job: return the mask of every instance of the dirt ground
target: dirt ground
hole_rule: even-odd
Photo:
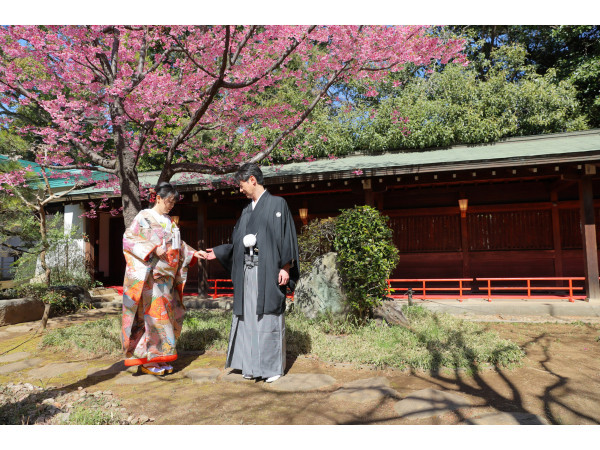
[[[288,360],[289,373],[324,373],[338,380],[334,386],[310,392],[279,392],[263,382],[248,381],[232,382],[220,379],[215,382],[197,384],[183,375],[184,371],[197,368],[223,368],[225,357],[224,353],[184,354],[174,364],[176,373],[148,384],[126,385],[114,383],[119,376],[134,376],[128,373],[107,375],[99,378],[87,377],[87,370],[67,373],[49,381],[26,379],[26,372],[0,376],[0,383],[27,381],[36,385],[44,383],[67,392],[81,386],[89,390],[111,390],[127,410],[155,418],[155,424],[466,424],[470,418],[495,411],[532,413],[544,417],[550,424],[600,424],[600,323],[579,323],[486,322],[484,326],[519,344],[527,354],[522,366],[514,369],[496,368],[473,374],[466,371],[443,370],[438,373],[415,372],[327,363],[308,355]],[[432,418],[412,420],[400,417],[394,410],[394,404],[415,390],[431,388],[455,392],[470,399],[473,406]],[[38,337],[19,345],[24,340],[26,327],[17,328],[3,327],[0,331],[0,354],[10,351],[26,351],[49,362],[85,361],[88,367],[105,367],[119,361],[114,358],[87,359],[82,357],[37,350]],[[398,396],[365,403],[337,400],[332,393],[346,382],[377,376],[387,377]]]

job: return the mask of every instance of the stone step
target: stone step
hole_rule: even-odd
[[[112,288],[96,287],[98,288],[94,288],[89,291],[91,296],[93,297],[109,295],[113,295],[117,294],[118,295],[119,293],[117,289]]]
[[[122,301],[122,295],[116,294],[113,294],[109,295],[99,295],[92,297],[92,302],[98,302],[102,301],[103,302]]]
[[[102,309],[121,310],[122,308],[122,301],[113,301],[111,302],[94,302],[93,301],[92,306],[97,309]]]

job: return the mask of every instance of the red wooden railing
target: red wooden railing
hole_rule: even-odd
[[[229,293],[223,293],[218,290],[233,291],[232,279],[209,279],[208,282],[211,286],[212,290],[212,294],[211,295],[214,300],[218,297],[233,297],[233,292]],[[285,296],[293,301],[293,293]],[[224,282],[228,283],[231,286],[224,286],[218,284]]]
[[[389,297],[400,298],[407,296],[406,292],[402,294],[394,294],[393,292],[398,290],[405,291],[409,288],[411,288],[413,292],[421,292],[420,298],[427,299],[427,292],[435,291],[454,292],[458,292],[460,301],[462,301],[466,288],[463,283],[473,282],[473,278],[441,278],[437,279],[387,279]],[[401,283],[409,286],[399,287],[392,287],[392,283]],[[447,285],[457,283],[456,287]],[[415,283],[421,286],[419,287],[414,287]],[[446,284],[440,288],[440,283]],[[431,287],[431,284],[434,284],[438,287]]]
[[[215,299],[219,296],[222,297],[233,297],[233,292],[229,293],[218,293],[219,289],[229,291],[233,291],[232,280],[230,279],[210,279],[206,281],[212,285],[212,298]],[[217,284],[221,282],[227,282],[232,286],[220,286]]]
[[[584,299],[586,295],[578,295],[574,293],[583,291],[585,287],[575,285],[574,282],[584,281],[585,277],[512,277],[510,278],[446,278],[424,279],[387,279],[388,295],[393,298],[406,298],[409,288],[415,293],[414,297],[418,299],[430,299],[448,297],[457,292],[460,303],[467,297],[481,298],[483,294],[472,292],[473,283],[485,282],[485,287],[479,286],[485,293],[485,298],[490,302],[494,299],[519,299],[523,298],[532,299],[545,299],[549,298],[566,299],[573,303],[577,299]],[[233,296],[233,289],[231,279],[208,279],[212,289],[212,298]],[[548,292],[565,291],[565,295],[534,295],[532,291],[543,291]],[[554,283],[554,285],[547,284],[536,285],[543,282]],[[293,293],[286,296],[293,300]],[[499,286],[491,283],[504,282]],[[511,294],[501,294],[497,291],[507,292]],[[219,283],[230,283],[228,287]],[[560,286],[559,283],[566,283],[566,286]],[[440,295],[442,292],[448,295]]]
[[[532,291],[552,291],[563,290],[568,292],[568,300],[574,303],[575,296],[573,291],[582,291],[585,289],[581,286],[574,286],[573,281],[585,281],[584,277],[515,277],[511,278],[476,278],[477,281],[487,282],[487,300],[491,302],[492,296],[492,290],[497,291],[525,291],[527,299],[536,298],[547,298],[547,296],[536,296],[532,295]],[[545,285],[532,285],[532,283],[541,282],[564,282],[568,282],[568,286],[561,286],[555,285],[551,286]],[[497,286],[492,286],[492,282],[503,282],[505,285]],[[506,298],[507,296],[494,295],[495,298]],[[506,285],[506,281],[512,284],[513,285]],[[514,294],[508,298],[515,298]],[[578,297],[585,298],[585,296],[576,296]],[[524,283],[524,285],[519,285],[519,283]],[[515,287],[515,281],[517,284]]]

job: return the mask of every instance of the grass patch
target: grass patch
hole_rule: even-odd
[[[325,361],[375,365],[380,367],[409,368],[428,370],[435,370],[442,367],[467,369],[475,371],[482,365],[494,365],[511,368],[522,360],[524,353],[516,343],[503,339],[494,331],[487,331],[478,323],[466,321],[444,313],[433,313],[420,306],[403,307],[404,314],[411,322],[410,328],[398,326],[382,326],[372,321],[363,326],[359,326],[349,321],[337,321],[328,316],[311,321],[299,313],[291,312],[286,315],[286,349],[294,355],[311,354]],[[49,347],[54,346],[64,350],[76,348],[92,353],[120,353],[120,318],[114,317],[50,332],[45,337],[42,344]],[[226,350],[231,323],[231,312],[216,310],[195,310],[187,313],[177,346],[178,350]]]
[[[524,353],[517,344],[500,338],[496,332],[484,330],[482,326],[476,323],[465,321],[445,313],[432,313],[421,306],[403,307],[404,313],[411,323],[410,328],[399,326],[382,326],[373,321],[362,327],[345,324],[348,334],[341,336],[333,335],[326,332],[331,325],[297,316],[287,322],[292,327],[296,327],[309,335],[313,353],[325,360],[337,362],[352,362],[358,364],[371,364],[381,367],[410,368],[428,370],[435,370],[443,367],[475,370],[483,364],[511,367],[522,360]]]
[[[40,347],[45,348],[53,348],[67,352],[72,351],[94,355],[121,354],[121,343],[120,339],[121,327],[121,317],[111,317],[100,320],[87,322],[63,328],[52,330],[45,334],[40,343]]]
[[[123,423],[124,418],[120,412],[117,412],[111,409],[104,409],[103,405],[104,399],[100,400],[95,398],[89,398],[82,403],[74,407],[73,411],[69,414],[68,419],[60,421],[62,424],[75,425],[117,425]]]

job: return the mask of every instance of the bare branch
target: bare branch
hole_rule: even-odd
[[[170,172],[171,166],[170,162],[172,161],[175,150],[189,135],[206,112],[221,86],[224,78],[227,65],[229,47],[230,29],[227,25],[226,32],[224,50],[222,58],[219,76],[212,85],[206,97],[201,105],[194,113],[187,124],[173,140],[168,150],[166,157],[166,162],[159,178],[159,182],[169,178],[173,175]]]
[[[120,43],[119,36],[120,38],[120,33],[117,28],[113,28],[113,42],[111,52],[111,72],[114,79],[117,75],[118,53]]]
[[[5,242],[0,242],[0,246],[3,246],[12,250],[17,253],[31,253],[29,254],[35,253],[23,248],[15,247]]]
[[[328,82],[315,97],[310,105],[298,119],[297,121],[281,133],[267,149],[259,153],[248,161],[252,163],[256,163],[267,157],[277,146],[283,139],[300,126],[300,125],[314,109],[322,97],[327,91],[342,72],[346,70],[351,61],[347,61],[337,72],[335,72]]]
[[[317,26],[311,26],[307,31],[307,33],[299,40],[294,40],[294,42],[288,46],[286,50],[282,54],[263,74],[254,78],[243,82],[237,83],[223,82],[223,87],[231,89],[237,89],[246,87],[254,84],[279,67],[284,60],[289,56],[316,27]]]
[[[257,27],[253,25],[254,26],[251,26],[248,32],[241,42],[237,49],[235,53],[231,58],[230,61],[230,65],[234,65],[236,63],[241,51],[246,45],[253,34]]]
[[[148,28],[145,25],[144,30],[144,34],[142,38],[142,42],[141,49],[139,54],[138,61],[137,76],[138,78],[142,76],[148,46],[147,37]]]
[[[216,75],[212,73],[207,69],[195,60],[188,50],[184,47],[176,36],[170,35],[173,40],[181,47],[181,49],[191,62],[202,71],[208,75],[213,78],[217,78],[217,75]]]
[[[31,209],[34,211],[37,211],[37,207],[32,203],[25,198],[18,188],[11,191],[12,192],[16,193],[17,195],[21,200],[24,203]]]
[[[103,69],[103,73],[106,78],[107,78],[108,82],[109,83],[110,83],[114,80],[114,76],[112,72],[111,65],[108,59],[104,53],[99,52],[94,55],[97,57],[100,62]]]
[[[81,143],[71,140],[71,143],[74,145],[96,165],[104,168],[110,170],[114,170],[116,167],[116,160],[110,160],[101,156],[97,153],[91,150]]]
[[[43,206],[44,206],[53,200],[60,198],[72,192],[72,191],[81,187],[83,187],[83,183],[76,183],[73,187],[66,191],[64,191],[58,194],[53,194],[48,197],[39,204]]]

